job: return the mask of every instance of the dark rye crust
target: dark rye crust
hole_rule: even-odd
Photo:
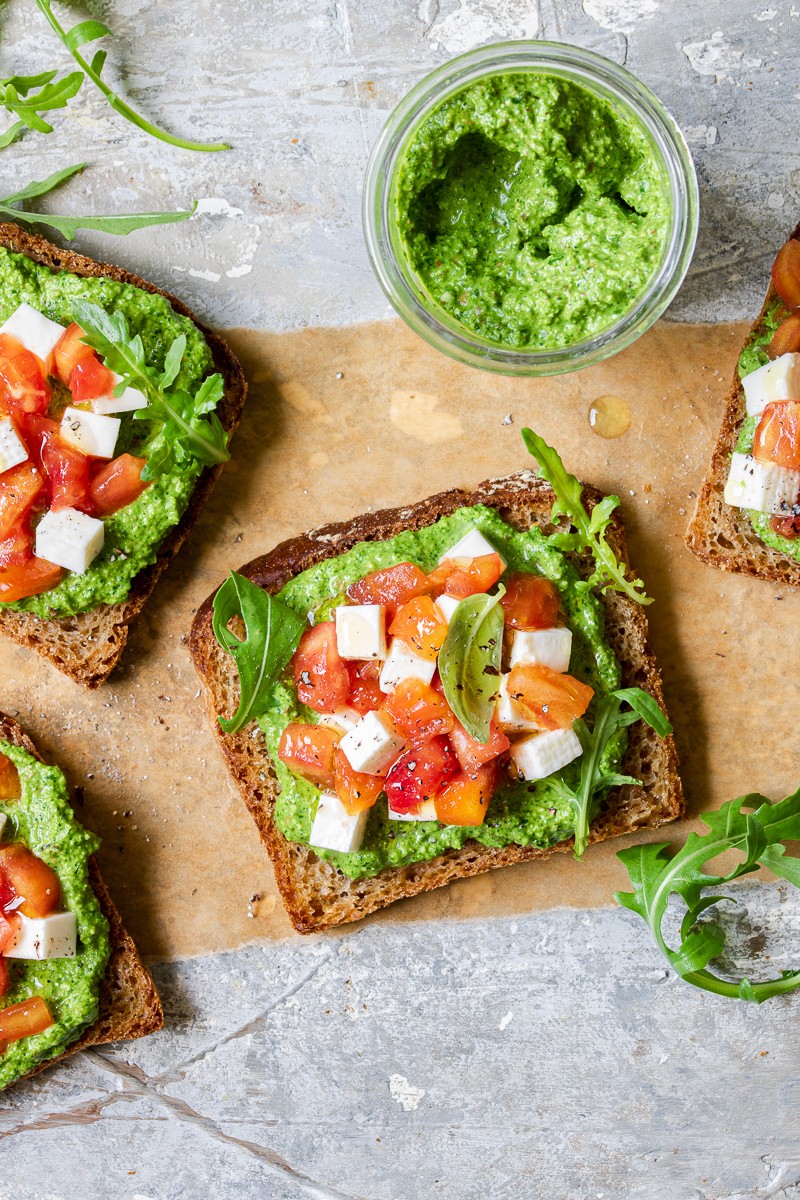
[[[745,395],[736,365],[721,427],[708,469],[685,538],[686,545],[700,559],[720,569],[744,574],[790,586],[800,585],[800,562],[762,542],[755,533],[746,510],[735,508],[725,503],[723,494],[729,471],[731,458],[746,414]],[[751,330],[750,338],[762,329],[765,315],[780,300],[771,281],[763,306]],[[791,234],[790,240],[800,240],[800,223]]]
[[[102,604],[87,612],[69,618],[43,619],[30,613],[6,609],[0,611],[0,632],[40,654],[77,682],[93,689],[103,684],[117,664],[125,646],[131,624],[143,607],[161,575],[188,536],[220,473],[221,466],[202,471],[184,516],[161,543],[155,563],[144,569],[135,577],[127,600],[118,604]],[[204,335],[212,352],[215,370],[224,377],[224,395],[217,412],[224,427],[232,434],[238,425],[246,396],[247,386],[240,364],[225,342],[200,322],[180,300],[152,284],[116,266],[98,262],[69,250],[61,249],[40,236],[29,233],[12,223],[0,223],[0,245],[57,271],[67,271],[83,277],[107,277],[165,297],[177,313],[190,319]]]
[[[109,925],[111,953],[100,989],[98,1017],[92,1025],[60,1054],[43,1062],[21,1079],[36,1074],[73,1053],[91,1046],[126,1039],[139,1038],[162,1028],[164,1023],[162,1007],[151,975],[144,965],[130,936],[127,932],[109,894],[93,856],[89,861],[89,881]],[[44,762],[35,745],[13,718],[0,713],[0,738],[27,751],[39,761]]]
[[[370,879],[350,880],[306,845],[287,841],[274,822],[274,807],[279,788],[269,754],[253,723],[233,736],[222,732],[216,715],[231,716],[238,704],[239,690],[234,661],[218,646],[212,631],[213,594],[200,606],[191,630],[189,647],[204,687],[207,713],[230,770],[271,857],[279,890],[295,930],[306,934],[358,919],[390,903],[494,868],[571,850],[572,839],[546,850],[515,845],[494,849],[473,841],[424,862],[385,869]],[[522,530],[536,524],[547,529],[554,496],[545,482],[527,471],[500,479],[487,481],[470,494],[457,490],[445,492],[411,506],[362,515],[346,523],[329,525],[289,540],[241,568],[241,573],[274,594],[291,578],[320,561],[341,554],[359,542],[385,540],[405,530],[418,530],[464,506],[480,503],[490,506],[506,521]],[[642,721],[631,727],[629,747],[621,770],[644,783],[641,787],[626,786],[611,793],[591,828],[591,842],[670,822],[685,811],[673,737],[661,741]],[[608,640],[621,660],[624,686],[642,686],[664,707],[660,673],[648,643],[647,622],[641,605],[618,593],[609,592],[604,599]],[[609,537],[620,560],[628,564],[623,526],[617,520]],[[586,487],[583,500],[590,508],[602,498],[602,493]],[[591,568],[587,563],[576,563],[586,574]]]

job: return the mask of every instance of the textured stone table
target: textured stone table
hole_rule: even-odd
[[[251,944],[227,953],[152,964],[167,1008],[167,1030],[142,1042],[81,1055],[0,1100],[0,1200],[187,1200],[242,1197],[408,1200],[431,1197],[572,1200],[752,1200],[800,1195],[797,1003],[787,998],[758,1007],[717,1000],[675,982],[638,921],[622,910],[557,910],[512,918],[369,923],[334,936]],[[631,68],[670,105],[693,148],[702,187],[702,230],[693,268],[669,315],[677,321],[743,320],[757,309],[773,250],[797,218],[800,166],[795,130],[800,109],[800,6],[783,0],[450,0],[340,0],[308,5],[252,0],[231,4],[118,0],[89,8],[113,25],[121,83],[138,105],[177,132],[205,138],[229,137],[235,148],[225,156],[192,155],[156,144],[115,119],[88,89],[46,139],[30,137],[1,155],[5,191],[74,161],[89,160],[92,168],[48,202],[68,212],[178,207],[198,197],[200,216],[164,237],[145,231],[120,241],[83,234],[80,248],[126,265],[183,296],[213,325],[288,330],[305,325],[351,323],[390,314],[366,263],[360,232],[360,185],[369,148],[391,107],[409,86],[434,64],[483,41],[528,36],[560,38],[590,47]],[[800,904],[790,888],[740,888],[734,958],[770,951],[769,972],[800,959]],[[43,69],[60,58],[30,0],[8,0],[0,12],[2,74]]]

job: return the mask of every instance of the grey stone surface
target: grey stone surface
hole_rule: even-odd
[[[142,1042],[86,1053],[8,1093],[0,1102],[0,1200],[189,1200],[228,1197],[501,1200],[748,1200],[800,1196],[796,1001],[779,999],[760,1008],[713,999],[674,980],[639,922],[625,911],[556,911],[513,920],[389,924],[379,919],[332,937],[251,946],[224,955],[155,965],[167,1012],[167,1030]],[[1,157],[6,191],[76,160],[92,166],[50,203],[72,212],[180,206],[197,197],[204,211],[189,224],[121,240],[82,235],[80,247],[130,266],[180,294],[213,323],[282,329],[373,318],[389,311],[368,269],[360,235],[360,185],[370,145],[397,98],[431,66],[484,40],[535,35],[575,41],[625,63],[662,96],[686,131],[700,173],[703,208],[699,255],[670,315],[679,320],[744,318],[757,308],[773,248],[797,218],[800,171],[796,127],[800,101],[799,7],[786,0],[425,0],[334,0],[324,4],[114,1],[90,6],[117,31],[113,51],[122,85],[141,108],[178,132],[209,138],[227,135],[236,148],[228,155],[193,155],[156,144],[112,116],[88,89],[46,139],[31,136]],[[733,957],[768,974],[800,960],[800,904],[790,888],[740,888]],[[29,0],[9,0],[0,11],[0,60],[5,71],[31,71],[64,61]]]

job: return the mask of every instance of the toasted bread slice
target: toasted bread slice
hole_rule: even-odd
[[[156,562],[135,576],[127,601],[116,604],[101,604],[91,610],[69,618],[43,619],[30,613],[8,609],[0,610],[0,632],[42,655],[77,682],[91,688],[100,687],[117,664],[125,646],[131,624],[146,602],[158,580],[190,532],[219,475],[221,466],[203,470],[182,520],[170,532],[160,546]],[[56,271],[68,271],[79,276],[107,277],[165,297],[177,313],[190,319],[204,334],[212,353],[215,370],[223,376],[225,394],[216,411],[224,427],[231,433],[237,428],[246,396],[247,386],[240,364],[225,342],[196,319],[190,310],[175,297],[119,267],[98,262],[69,250],[61,249],[40,236],[26,232],[14,224],[0,222],[0,244]]]
[[[736,368],[715,448],[685,538],[687,547],[701,559],[720,569],[741,573],[793,586],[800,584],[800,562],[765,544],[754,531],[747,511],[727,505],[723,495],[733,453],[746,412],[744,390]],[[780,300],[771,282],[764,303],[751,331],[751,337],[761,330],[766,313]],[[791,239],[800,240],[800,225],[792,232]]]
[[[152,977],[145,966],[112,901],[94,858],[89,861],[89,880],[109,925],[111,952],[101,986],[98,1018],[94,1023],[59,1055],[40,1064],[28,1074],[35,1074],[81,1049],[108,1042],[142,1037],[163,1027],[163,1011]],[[14,719],[0,712],[0,739],[22,748],[39,760],[43,761],[34,744]]]
[[[190,650],[204,686],[207,711],[230,769],[272,859],[278,887],[295,929],[306,934],[358,919],[390,903],[490,869],[571,849],[571,839],[548,850],[516,845],[495,849],[473,841],[426,861],[385,869],[372,878],[350,880],[306,845],[288,841],[274,823],[274,809],[278,783],[263,738],[253,738],[251,726],[231,736],[221,730],[216,716],[233,714],[239,702],[238,676],[232,659],[218,645],[212,632],[212,595],[199,608],[191,630]],[[322,560],[340,555],[359,542],[385,540],[405,530],[418,530],[462,507],[482,503],[495,509],[501,518],[517,528],[549,527],[554,495],[545,482],[528,471],[484,483],[472,494],[453,489],[412,506],[363,515],[343,524],[330,525],[285,542],[241,568],[241,573],[274,594],[291,578]],[[660,739],[641,721],[631,727],[629,745],[621,770],[643,782],[641,787],[626,786],[610,794],[591,829],[592,842],[674,820],[683,813],[683,798],[673,738]],[[624,685],[644,687],[664,707],[660,674],[648,644],[647,622],[642,607],[622,594],[610,592],[605,597],[607,636],[621,663]],[[623,527],[615,522],[610,537],[619,559],[627,564]],[[603,497],[597,490],[584,489],[584,501],[590,508]],[[591,566],[577,562],[587,574]]]

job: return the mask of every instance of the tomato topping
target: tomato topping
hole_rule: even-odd
[[[51,438],[60,436],[59,426],[57,422],[39,413],[24,413],[16,415],[15,422],[22,437],[34,465],[42,472],[44,471],[43,460],[44,447]]]
[[[592,688],[569,675],[560,673],[546,666],[537,664],[513,666],[508,679],[508,692],[510,697],[528,711],[541,728],[551,730],[571,727],[573,721],[584,714],[594,694]]]
[[[382,604],[389,610],[389,614],[416,596],[424,594],[430,590],[427,577],[417,566],[409,562],[404,562],[391,567],[378,570],[370,573],[347,589],[347,597],[360,604]]]
[[[41,859],[20,843],[0,845],[0,878],[16,897],[21,897],[24,901],[18,908],[26,917],[45,917],[57,907],[61,899],[61,887],[56,873]]]
[[[496,788],[497,778],[497,766],[493,763],[481,767],[472,773],[460,773],[447,782],[434,799],[437,819],[444,824],[466,826],[478,826],[482,824]]]
[[[794,313],[787,317],[778,325],[767,350],[768,356],[772,359],[778,358],[784,353],[800,351],[800,313]]]
[[[6,334],[0,334],[0,413],[7,414],[39,412],[44,414],[50,402],[50,391],[39,359],[14,338]]]
[[[770,518],[770,528],[779,535],[789,540],[795,540],[800,534],[800,513],[783,516],[779,516],[775,515]]]
[[[471,774],[509,749],[510,741],[493,719],[491,723],[488,743],[483,744],[471,736],[456,719],[450,736],[454,751],[463,772]]]
[[[384,789],[384,781],[382,777],[355,771],[342,751],[338,746],[334,752],[335,791],[343,806],[350,815],[355,815],[373,806]]]
[[[436,737],[421,745],[405,751],[394,764],[385,779],[384,787],[389,803],[389,808],[398,813],[411,812],[427,799],[434,796],[446,781],[454,775],[459,767],[450,742],[444,737]]]
[[[44,481],[41,475],[29,461],[7,470],[0,477],[0,539],[5,539],[13,532],[14,528],[27,513],[43,486]]]
[[[449,734],[453,727],[455,720],[453,713],[441,692],[417,678],[410,678],[401,682],[390,696],[386,698],[385,709],[408,744],[418,745],[436,736]]]
[[[291,723],[286,726],[281,736],[278,748],[278,757],[290,770],[322,788],[332,788],[334,780],[333,763],[333,754],[340,738],[339,733],[330,727],[310,724]]]
[[[487,591],[497,582],[503,572],[503,564],[499,554],[493,553],[472,558],[445,559],[427,578],[434,596],[445,594],[461,599]]]
[[[65,386],[69,385],[70,375],[79,362],[96,356],[95,350],[83,342],[84,332],[78,324],[72,323],[65,331],[61,338],[54,348],[54,373]]]
[[[796,470],[800,469],[800,403],[791,401],[768,404],[764,410],[755,432],[753,448],[753,455],[758,461],[773,462],[784,467]]]
[[[44,1031],[55,1023],[43,998],[37,995],[0,1010],[0,1047],[4,1043],[12,1042]]]
[[[506,591],[499,601],[504,611],[506,625],[519,630],[533,630],[554,628],[557,622],[559,603],[559,593],[554,584],[542,576],[521,572],[512,572],[505,581]]]
[[[19,919],[14,912],[7,913],[0,911],[0,956],[2,955],[15,936],[19,923]]]
[[[33,596],[49,590],[59,582],[65,573],[61,568],[45,560],[34,557],[27,561],[0,566],[0,603],[7,603]]]
[[[335,626],[333,622],[323,622],[304,632],[292,661],[294,679],[300,701],[317,712],[330,713],[346,704],[350,688],[350,676],[346,664],[338,654]]]
[[[115,380],[112,372],[99,361],[95,353],[79,360],[73,368],[69,376],[69,387],[74,399],[78,403],[89,401],[112,392],[115,385]]]
[[[6,801],[19,798],[21,794],[21,789],[19,776],[16,766],[8,757],[0,753],[0,800]]]
[[[379,679],[381,663],[375,659],[361,663],[350,662],[347,664],[350,680],[350,690],[346,703],[362,715],[381,706],[385,697],[379,686]]]
[[[28,519],[23,519],[12,531],[9,535],[0,542],[0,568],[12,565],[20,565],[25,563],[32,557],[33,535]]]
[[[400,607],[389,628],[390,635],[397,637],[419,656],[430,661],[434,661],[446,638],[448,626],[439,613],[432,599],[428,595],[415,597]]]
[[[800,307],[800,242],[793,239],[787,242],[779,251],[774,262],[772,270],[772,278],[775,289],[783,302],[791,309]]]
[[[96,514],[101,517],[109,515],[130,504],[142,494],[149,485],[149,481],[142,480],[141,473],[147,460],[126,453],[103,465],[93,478],[91,484],[91,498]]]
[[[56,434],[45,434],[42,447],[42,462],[51,490],[51,509],[56,510],[70,507],[89,512],[92,508],[90,492],[90,462],[87,456],[69,446]]]

